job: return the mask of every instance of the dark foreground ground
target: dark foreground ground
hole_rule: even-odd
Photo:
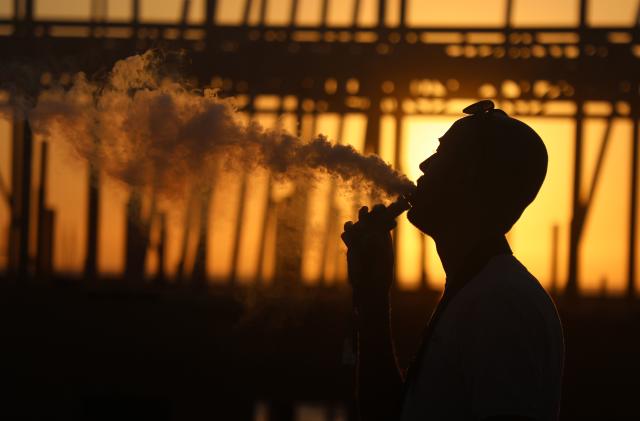
[[[344,363],[344,339],[350,336],[348,291],[343,288],[273,288],[265,290],[219,287],[207,291],[184,287],[131,287],[115,281],[89,285],[72,282],[20,285],[5,280],[0,287],[0,401],[0,419],[118,420],[123,419],[184,420],[346,420],[351,415],[352,367]],[[556,299],[564,322],[567,352],[562,420],[640,420],[640,300],[590,298],[573,301]],[[394,328],[401,360],[406,363],[417,345],[419,333],[439,294],[426,291],[394,294]]]

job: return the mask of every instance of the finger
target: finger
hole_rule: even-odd
[[[358,213],[358,217],[361,219],[367,216],[368,212],[368,207],[366,206],[362,206],[364,207],[361,207]]]
[[[353,229],[354,225],[355,224],[351,221],[346,221],[343,227],[343,228],[344,231],[348,231],[352,229]]]
[[[347,247],[349,247],[351,243],[351,236],[349,232],[344,232],[341,234],[341,238],[344,243]]]
[[[372,209],[370,213],[370,214],[378,223],[385,219],[385,212],[386,208],[385,206],[381,204],[376,204]]]
[[[390,219],[387,224],[386,227],[388,230],[392,230],[397,227],[397,223],[395,219]]]
[[[373,208],[371,212],[371,213],[378,214],[381,212],[382,212],[387,208],[382,204],[376,204]]]

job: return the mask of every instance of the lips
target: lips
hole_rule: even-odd
[[[416,184],[417,186],[417,190],[423,190],[425,186],[425,177],[424,175],[419,177]]]
[[[417,181],[416,186],[417,186],[412,195],[413,196],[418,196],[424,194],[426,186],[424,176],[421,176]]]
[[[401,196],[411,205],[415,199],[417,191],[417,187],[415,187]]]

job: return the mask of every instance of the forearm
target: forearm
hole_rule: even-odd
[[[358,307],[358,336],[359,346],[357,372],[357,396],[361,421],[387,421],[392,419],[398,407],[402,389],[403,380],[399,370],[392,338],[390,322],[390,310],[388,296],[373,299],[368,299]]]

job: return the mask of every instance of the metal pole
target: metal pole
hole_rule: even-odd
[[[294,27],[298,10],[299,1],[297,0],[292,0],[291,9],[290,11],[289,24],[290,27]]]
[[[400,20],[399,25],[402,30],[406,27],[406,0],[400,0]]]
[[[583,112],[584,102],[581,96],[576,99],[577,112],[575,117],[576,127],[574,145],[574,166],[572,200],[572,216],[570,230],[569,259],[569,269],[567,284],[565,290],[565,295],[572,297],[576,297],[578,292],[579,260],[579,251],[580,239],[582,231],[583,211],[583,204],[580,191],[582,184],[582,153],[583,131],[583,120],[584,116]],[[582,47],[586,24],[586,0],[580,0],[579,11],[579,22],[580,42],[579,46]]]
[[[194,285],[201,286],[205,286],[207,277],[206,272],[206,262],[208,251],[209,213],[211,197],[213,192],[213,183],[205,189],[205,191],[200,194],[200,205],[199,232],[194,261],[192,273],[192,281]]]
[[[638,199],[638,172],[639,138],[638,133],[639,127],[636,107],[634,105],[633,121],[631,171],[631,179],[629,227],[628,263],[627,286],[627,296],[631,297],[635,296],[636,257],[637,235],[637,221]]]
[[[397,94],[396,98],[395,121],[396,119],[395,133],[395,157],[394,167],[399,171],[403,172],[403,144],[402,146],[403,138],[403,114],[401,106],[401,98]],[[394,230],[393,242],[395,256],[397,256],[400,250],[400,231],[397,226]],[[400,287],[398,283],[394,281],[393,286],[396,288]],[[421,258],[421,266],[424,265],[424,257]],[[425,275],[424,281],[426,281],[426,277]]]
[[[266,13],[268,5],[268,0],[262,0],[261,3],[260,11],[259,16],[259,25],[261,26],[265,26],[266,24]]]
[[[250,15],[251,10],[253,2],[252,0],[246,0],[244,7],[243,14],[243,18],[242,22],[243,26],[247,26],[249,21]]]
[[[505,10],[505,27],[509,29],[512,25],[512,16],[513,4],[513,0],[508,0],[506,1]]]
[[[361,0],[354,0],[354,2],[352,12],[352,24],[351,26],[355,28],[358,24],[358,19],[360,12],[360,8]]]
[[[215,26],[216,22],[217,14],[217,0],[206,0],[205,7],[205,23],[208,29],[212,26]]]
[[[264,272],[266,256],[266,248],[267,234],[270,222],[275,223],[273,219],[275,215],[275,205],[272,196],[272,192],[273,182],[270,170],[267,175],[267,184],[266,203],[259,236],[259,242],[260,246],[258,256],[258,269],[257,282],[264,284]],[[282,116],[284,115],[283,102],[282,98],[280,98],[277,114],[278,118],[276,124],[276,129],[281,131]],[[297,121],[298,127],[301,124],[300,117]]]
[[[579,273],[578,269],[579,257],[579,246],[582,229],[582,222],[583,206],[580,194],[582,174],[582,153],[583,131],[583,101],[578,99],[577,103],[578,111],[576,115],[576,127],[574,143],[574,168],[573,181],[572,204],[572,216],[570,232],[569,265],[569,271],[565,294],[569,296],[576,296],[578,292],[577,281]]]
[[[97,276],[97,262],[99,234],[99,188],[100,180],[99,171],[95,164],[89,163],[88,209],[87,228],[87,249],[85,263],[85,278],[88,280],[94,280]]]
[[[550,282],[550,289],[553,293],[557,291],[558,283],[558,272],[559,250],[559,224],[553,224],[552,229],[551,259]]]
[[[156,278],[156,282],[160,284],[164,283],[166,279],[165,269],[166,255],[166,214],[163,212],[158,215],[158,222],[160,225],[159,231],[160,230],[158,243],[157,247],[158,259],[158,266]]]
[[[229,282],[232,284],[236,282],[237,275],[237,271],[240,261],[240,244],[242,235],[243,219],[245,211],[245,197],[247,193],[247,172],[243,170],[240,179],[239,204],[238,206],[232,256],[232,265],[229,277]],[[253,119],[255,110],[254,103],[254,97],[250,96],[246,109],[247,109],[249,120]]]
[[[326,224],[324,232],[322,235],[322,246],[320,262],[322,266],[321,271],[320,282],[327,284],[327,276],[326,271],[327,265],[336,249],[337,245],[336,240],[339,236],[339,224],[338,220],[339,214],[336,204],[337,190],[336,180],[331,179],[328,195],[328,203],[326,215]],[[344,125],[344,114],[340,114],[336,142],[342,144]]]
[[[14,118],[19,119],[14,124],[13,153],[12,196],[13,200],[12,205],[11,237],[10,242],[10,266],[17,280],[25,281],[28,275],[28,271],[30,227],[30,202],[32,163],[32,136],[30,127],[27,121],[23,120],[19,116]]]
[[[584,224],[586,217],[595,196],[597,185],[605,158],[606,152],[610,137],[613,122],[612,118],[608,118],[606,123],[605,132],[601,144],[593,175],[592,177],[588,194],[583,204],[582,224]]]
[[[328,17],[329,2],[328,0],[322,0],[321,9],[321,27],[326,30]]]
[[[186,263],[189,245],[190,235],[193,217],[193,213],[196,201],[196,190],[192,186],[192,190],[190,193],[189,198],[185,205],[184,213],[183,228],[180,258],[176,270],[176,279],[178,283],[182,282],[186,276]]]
[[[132,0],[132,18],[133,26],[136,27],[138,26],[140,15],[140,0]]]
[[[388,0],[379,0],[378,5],[378,27],[382,29],[385,25],[386,21],[386,1]]]
[[[37,248],[36,271],[37,276],[41,279],[47,275],[45,272],[46,264],[46,259],[49,254],[46,241],[47,234],[46,217],[46,180],[48,157],[48,144],[46,140],[41,143],[40,171],[39,178],[39,185],[37,201]]]

